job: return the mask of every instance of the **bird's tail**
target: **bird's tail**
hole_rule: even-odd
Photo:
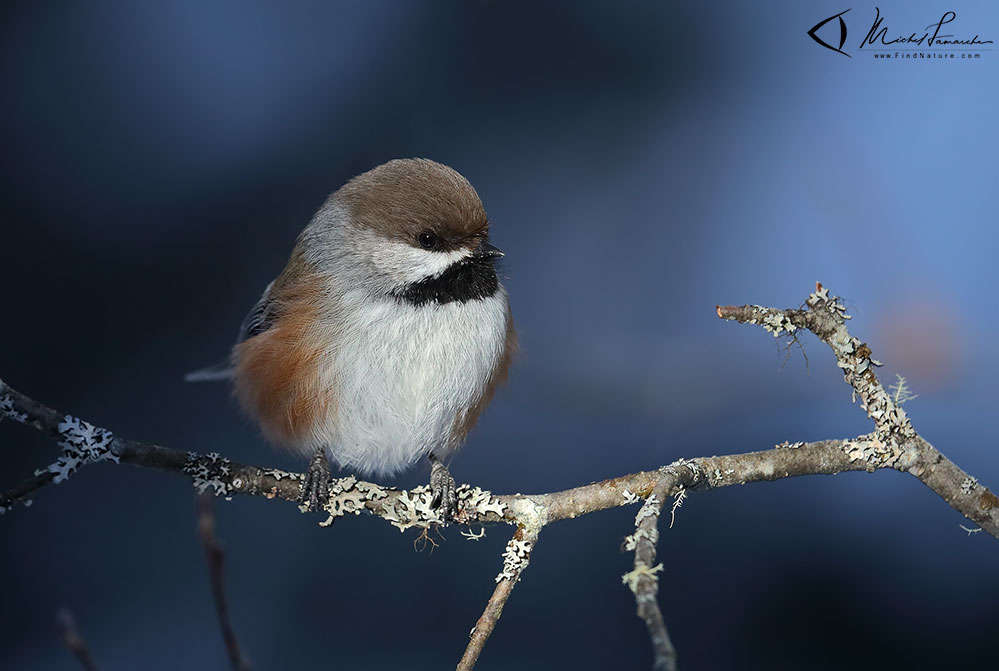
[[[187,373],[184,377],[184,381],[192,383],[211,382],[226,380],[231,379],[233,374],[232,363],[227,357],[227,359],[212,366],[207,367]]]

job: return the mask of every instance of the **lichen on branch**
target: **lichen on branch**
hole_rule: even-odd
[[[968,533],[983,530],[999,539],[999,499],[976,478],[962,470],[918,434],[900,405],[914,396],[903,391],[904,378],[892,393],[884,388],[875,371],[879,364],[869,346],[848,333],[846,307],[819,283],[802,308],[784,310],[754,305],[715,307],[720,318],[760,326],[777,337],[810,331],[832,349],[838,366],[873,425],[871,433],[848,439],[782,443],[774,449],[679,460],[656,470],[638,472],[561,491],[542,494],[496,494],[467,484],[457,487],[458,510],[454,521],[461,526],[506,523],[517,528],[504,550],[495,589],[474,630],[458,668],[472,670],[510,595],[537,548],[539,533],[547,524],[642,501],[633,532],[624,545],[635,552],[634,568],[622,579],[635,594],[639,614],[648,627],[658,669],[675,669],[675,658],[657,601],[659,579],[669,572],[655,557],[660,534],[658,525],[664,503],[672,497],[671,522],[687,494],[742,484],[806,475],[891,469],[913,475],[978,526]],[[16,504],[29,505],[31,495],[97,462],[133,465],[186,476],[196,491],[229,499],[239,494],[296,502],[304,475],[238,463],[217,453],[201,454],[123,438],[83,420],[49,408],[0,381],[0,419],[10,419],[48,434],[63,448],[56,460],[0,495],[0,514]],[[322,526],[329,526],[337,518],[368,513],[404,531],[414,528],[423,533],[442,522],[425,486],[403,491],[349,476],[332,480]]]

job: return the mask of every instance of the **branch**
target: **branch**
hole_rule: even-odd
[[[224,550],[214,534],[214,519],[211,497],[206,493],[201,493],[197,498],[199,536],[204,547],[216,611],[231,666],[234,671],[252,671],[252,667],[241,650],[229,617],[223,582]]]
[[[717,315],[724,319],[760,325],[776,336],[796,336],[798,329],[809,329],[833,349],[839,366],[874,425],[874,432],[854,438],[782,444],[768,450],[678,461],[662,469],[635,473],[559,492],[533,495],[498,495],[466,484],[458,487],[457,524],[509,523],[519,528],[504,553],[504,569],[458,668],[471,669],[493,629],[514,585],[528,561],[539,531],[549,523],[632,503],[656,494],[635,534],[636,572],[634,586],[640,614],[648,626],[656,651],[657,663],[668,664],[674,656],[655,600],[654,543],[650,540],[664,500],[683,491],[703,491],[733,485],[798,476],[892,469],[913,475],[985,531],[999,539],[999,499],[917,434],[903,409],[878,381],[870,348],[847,332],[845,307],[819,283],[802,309],[782,310],[758,306],[717,306]],[[217,453],[201,454],[125,439],[77,418],[57,412],[18,392],[0,380],[0,415],[32,427],[53,437],[63,450],[56,460],[0,496],[0,514],[48,485],[61,483],[84,466],[104,460],[189,476],[196,490],[228,498],[238,494],[297,501],[303,475],[233,462]],[[413,527],[425,530],[441,523],[426,486],[403,491],[348,477],[332,480],[324,527],[340,516],[370,513],[403,530]]]
[[[717,306],[717,313],[720,318],[762,326],[776,337],[786,334],[793,337],[802,328],[811,331],[832,349],[846,380],[876,428],[863,446],[851,450],[850,460],[867,465],[870,470],[887,467],[912,474],[944,499],[947,503],[994,536],[999,538],[999,498],[948,459],[927,441],[917,434],[897,399],[883,387],[874,370],[883,364],[872,358],[871,347],[849,334],[845,322],[849,318],[844,305],[819,283],[806,302],[807,309],[783,310],[752,305],[740,306]]]
[[[685,494],[687,486],[694,486],[700,477],[700,472],[686,463],[679,463],[662,469],[662,475],[635,518],[636,532],[625,538],[625,549],[635,551],[634,570],[624,575],[621,579],[635,595],[638,616],[643,620],[647,627],[654,654],[653,671],[677,671],[676,651],[669,636],[657,599],[658,585],[658,574],[663,568],[662,564],[655,565],[657,541],[659,536],[658,523],[663,504],[671,491],[677,490],[677,501],[674,505],[674,512]]]
[[[507,545],[503,555],[504,561],[503,569],[496,579],[497,585],[484,610],[470,634],[470,641],[455,671],[471,671],[502,613],[503,608],[513,589],[530,560],[532,552],[537,540],[540,527],[529,528],[520,526]]]
[[[63,630],[63,637],[66,645],[86,671],[98,671],[98,667],[94,661],[84,640],[76,627],[75,620],[68,608],[61,608],[57,614],[57,619]]]
[[[198,493],[208,492],[227,498],[240,494],[297,502],[303,474],[237,463],[215,453],[200,454],[126,439],[74,417],[57,412],[24,395],[0,380],[0,414],[51,435],[64,448],[61,456],[27,480],[0,495],[0,512],[28,499],[31,494],[47,486],[60,483],[85,465],[103,461],[149,468],[189,477]],[[457,489],[459,504],[455,522],[464,525],[502,522],[514,525],[546,524],[632,503],[631,494],[646,499],[661,476],[658,470],[638,472],[558,492],[533,495],[498,495],[463,483]],[[888,467],[861,461],[850,456],[871,446],[870,438],[862,435],[859,439],[822,441],[800,445],[809,449],[769,450],[688,460],[706,474],[701,490],[802,475],[831,474]],[[405,491],[347,477],[333,479],[324,525],[341,516],[368,512],[403,530],[413,527],[427,528],[441,521],[430,504],[430,493],[425,485]]]

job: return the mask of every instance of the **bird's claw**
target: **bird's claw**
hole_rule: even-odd
[[[306,509],[314,512],[321,510],[329,500],[330,490],[330,467],[324,449],[319,449],[311,461],[307,470],[302,485],[298,502]]]
[[[445,526],[454,518],[457,508],[456,483],[446,467],[434,458],[430,477],[431,501],[431,507],[438,511]]]

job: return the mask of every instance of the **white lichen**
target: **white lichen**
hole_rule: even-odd
[[[622,576],[622,584],[627,585],[632,592],[637,595],[638,585],[640,579],[644,577],[649,579],[657,584],[658,580],[657,574],[663,570],[663,564],[660,563],[653,567],[650,567],[641,561],[637,561],[634,570],[627,573]]]
[[[655,494],[651,494],[645,501],[635,517],[635,532],[623,538],[623,550],[628,551],[635,551],[638,541],[644,539],[655,545],[658,541],[659,533],[655,519],[646,529],[642,523],[649,518],[658,518],[662,506]]]
[[[696,460],[681,458],[676,461],[666,466],[660,468],[659,471],[662,475],[668,474],[672,475],[679,480],[683,480],[678,469],[684,467],[690,470],[691,474],[691,485],[693,485],[702,479],[704,475],[700,462]]]
[[[437,509],[431,506],[432,494],[429,487],[421,486],[408,491],[401,491],[392,503],[383,505],[382,517],[388,521],[402,532],[412,527],[426,528],[433,524],[442,524],[443,522]]]
[[[896,373],[897,383],[888,387],[892,392],[892,396],[895,403],[900,406],[906,402],[917,398],[919,394],[914,394],[908,386],[906,378]]]
[[[808,306],[820,316],[825,310],[834,322],[834,329],[825,339],[835,352],[837,365],[843,372],[845,381],[851,386],[854,400],[859,397],[861,401],[861,406],[876,426],[872,439],[860,445],[856,440],[844,445],[852,461],[860,459],[867,461],[872,469],[896,465],[903,453],[902,446],[916,435],[906,414],[896,399],[909,400],[901,393],[894,397],[885,390],[875,375],[873,368],[882,364],[872,358],[870,348],[858,339],[850,335],[844,325],[846,307],[834,296],[829,295],[827,290],[820,286],[808,299]]]
[[[816,291],[811,293],[808,300],[808,305],[813,306],[821,301],[828,301],[830,297],[827,289],[820,284],[817,284]]]
[[[904,452],[898,445],[882,440],[876,433],[871,435],[856,439],[843,441],[842,448],[848,456],[851,462],[861,460],[868,464],[867,470],[872,471],[879,467],[890,466],[898,462]]]
[[[328,514],[328,518],[319,525],[325,527],[330,525],[338,518],[349,514],[359,515],[367,509],[367,504],[388,497],[388,490],[375,484],[357,480],[353,475],[348,477],[335,479],[330,483],[330,497],[324,505],[324,509]],[[301,506],[302,512],[307,512],[308,508]]]
[[[408,491],[398,491],[391,501],[377,507],[373,511],[401,531],[413,528],[427,529],[431,526],[444,524],[439,510],[431,505],[432,493],[428,486],[420,486]],[[386,499],[396,490],[361,481],[350,477],[332,481],[330,499],[326,507],[330,517],[320,525],[327,526],[336,518],[348,514],[359,514],[366,509],[368,503]],[[454,520],[461,523],[489,516],[503,517],[507,507],[502,501],[483,489],[464,484],[455,489],[459,508]]]
[[[532,541],[512,538],[507,544],[503,554],[503,570],[497,575],[495,580],[497,583],[503,580],[519,581],[521,574],[528,564],[530,560],[530,555],[533,545]]]
[[[682,485],[675,496],[673,504],[671,508],[671,518],[669,528],[671,529],[674,523],[676,511],[683,505],[687,495],[687,491]]]
[[[792,337],[794,336],[798,329],[792,322],[786,312],[757,305],[752,306],[752,316],[745,322],[760,326],[773,335],[778,338],[785,334]]]
[[[775,445],[775,449],[799,449],[806,444],[802,441],[798,441],[791,443],[785,440],[782,443]]]
[[[967,495],[971,493],[978,485],[978,480],[974,477],[968,475],[962,483],[960,488],[962,493]]]
[[[283,479],[300,480],[304,480],[304,474],[290,472],[278,469],[271,468],[269,469],[264,469],[261,473],[265,476],[269,476],[279,481]]]
[[[635,522],[636,528],[646,517],[653,516],[657,516],[661,505],[655,494],[650,494],[636,515]]]
[[[9,394],[5,393],[0,396],[0,421],[6,417],[23,424],[27,422],[28,418],[27,414],[16,410],[14,403]]]
[[[852,318],[846,314],[846,307],[837,296],[831,295],[827,288],[823,287],[821,283],[817,283],[816,291],[811,293],[806,302],[809,308],[816,311],[825,310],[838,321],[848,320]]]
[[[767,314],[760,320],[759,324],[776,338],[780,338],[782,334],[794,335],[797,329],[786,314],[781,311],[767,311]]]
[[[350,514],[359,515],[366,510],[367,503],[386,498],[388,494],[386,490],[379,486],[371,483],[359,481],[353,476],[335,479],[330,484],[330,496],[324,507],[329,515],[328,519],[319,525],[328,526],[337,518]]]
[[[647,530],[643,528],[637,528],[633,534],[626,536],[623,540],[623,549],[626,551],[632,551],[636,550],[638,541],[644,539],[655,545],[658,541],[658,529],[654,524],[651,529]]]
[[[66,415],[56,427],[61,437],[59,444],[62,449],[62,455],[53,463],[48,466],[46,471],[54,474],[53,483],[58,484],[64,481],[84,465],[105,460],[117,463],[120,459],[112,451],[114,436],[110,431],[90,424],[78,418]]]
[[[485,531],[485,527],[481,527],[479,532],[474,532],[470,530],[463,530],[459,533],[468,540],[471,541],[478,541],[484,538],[486,534]]]
[[[716,487],[724,485],[728,477],[734,473],[734,469],[726,469],[723,471],[717,468],[708,473],[708,479],[711,484]]]
[[[641,498],[626,488],[623,491],[623,497],[626,504],[632,504],[640,502]]]
[[[228,497],[232,492],[232,486],[223,478],[231,472],[231,462],[214,451],[203,456],[190,451],[182,471],[192,479],[192,483],[198,494],[202,494],[211,488],[213,495]]]
[[[487,516],[491,514],[502,518],[507,507],[503,502],[493,496],[491,492],[465,484],[456,487],[456,496],[459,503],[459,518],[463,520]]]

